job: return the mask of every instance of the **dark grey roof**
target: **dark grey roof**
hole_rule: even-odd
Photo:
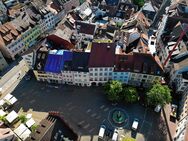
[[[72,65],[71,69],[72,71],[76,71],[87,72],[88,70],[88,66],[90,53],[82,52],[73,52]]]

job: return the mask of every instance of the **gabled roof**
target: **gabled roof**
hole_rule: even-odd
[[[89,67],[113,67],[114,65],[115,56],[115,52],[116,44],[114,43],[92,43],[91,53],[90,56],[89,63]]]
[[[79,33],[82,33],[90,35],[94,35],[95,33],[96,25],[82,22],[80,21],[76,21],[76,27]]]
[[[17,39],[20,35],[20,34],[16,28],[11,22],[8,22],[2,25],[0,25],[0,40],[1,44],[7,45],[11,43],[12,41]]]
[[[90,53],[82,52],[73,52],[72,65],[71,69],[72,71],[76,71],[87,72],[88,70],[89,59]]]
[[[126,71],[140,73],[148,74],[153,75],[162,75],[163,71],[159,64],[155,61],[155,59],[151,54],[137,53],[132,53],[134,54],[126,55],[116,55],[115,63],[115,67],[114,71],[118,72],[122,72]]]
[[[44,70],[47,72],[59,73],[63,70],[64,66],[64,61],[67,61],[72,59],[72,52],[67,51],[63,50],[60,50],[56,51],[58,50],[50,52],[49,52],[47,60],[45,66]]]

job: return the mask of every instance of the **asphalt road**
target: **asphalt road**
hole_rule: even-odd
[[[134,118],[138,118],[140,122],[139,126],[138,133],[143,135],[144,139],[150,141],[166,141],[166,136],[162,134],[162,132],[159,128],[159,115],[155,113],[151,110],[145,108],[138,104],[124,105],[118,105],[114,106],[108,102],[101,87],[89,87],[91,88],[84,87],[80,87],[64,85],[61,85],[56,88],[44,83],[40,83],[34,80],[25,81],[27,80],[22,80],[22,81],[15,90],[12,94],[18,99],[18,101],[13,108],[17,111],[22,107],[26,111],[31,108],[35,111],[47,112],[50,111],[60,111],[64,117],[64,118],[73,128],[78,134],[92,136],[97,135],[101,124],[105,122],[109,123],[108,118],[109,112],[114,108],[121,108],[125,111],[129,118],[128,124],[124,129],[130,130]],[[114,129],[113,125],[109,124],[110,128]],[[137,140],[143,140],[138,138]]]

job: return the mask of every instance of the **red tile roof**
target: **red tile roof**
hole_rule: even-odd
[[[142,73],[149,74],[158,75],[162,75],[163,71],[159,64],[155,61],[155,59],[151,54],[139,53],[134,53],[130,55],[116,55],[115,60],[115,71],[120,72],[126,71]]]
[[[114,43],[92,43],[91,53],[90,56],[89,63],[89,67],[112,67],[114,66],[115,56],[115,52],[116,44]]]

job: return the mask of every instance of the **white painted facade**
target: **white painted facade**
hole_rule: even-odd
[[[93,85],[91,84],[96,85],[103,84],[111,80],[112,80],[112,75],[114,68],[112,67],[92,67],[94,68],[89,68],[90,84]]]
[[[89,72],[81,72],[73,71],[73,83],[74,85],[83,86],[90,86],[91,85],[90,82],[89,76]]]
[[[73,72],[71,71],[62,71],[62,82],[65,84],[73,84]]]

